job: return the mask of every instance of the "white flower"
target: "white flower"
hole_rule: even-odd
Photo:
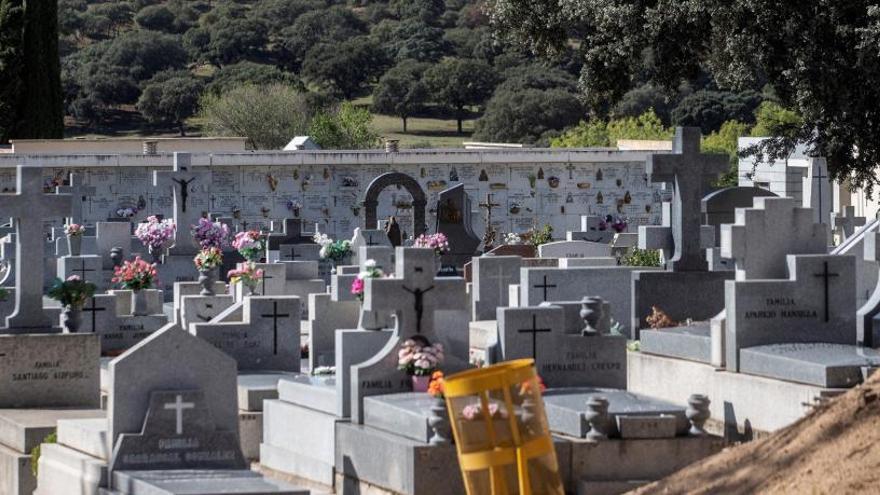
[[[367,269],[371,269],[376,268],[377,264],[375,260],[373,259],[369,259],[365,261],[364,266]]]

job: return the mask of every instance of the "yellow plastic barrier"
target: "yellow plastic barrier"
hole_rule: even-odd
[[[466,489],[469,495],[525,495],[564,494],[554,447],[549,431],[538,379],[531,358],[501,363],[487,368],[470,370],[446,377],[444,385],[445,397]]]

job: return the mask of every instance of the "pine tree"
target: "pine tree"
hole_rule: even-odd
[[[22,87],[21,77],[22,63],[22,51],[24,16],[24,9],[23,0],[0,0],[0,142],[7,142],[11,136],[18,112]]]
[[[22,139],[63,138],[63,101],[60,77],[60,62],[58,44],[58,9],[56,0],[29,0],[25,5],[23,39],[24,52],[21,79],[23,87],[17,114],[17,123],[11,137]]]

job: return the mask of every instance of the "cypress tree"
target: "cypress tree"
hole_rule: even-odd
[[[23,40],[24,52],[21,77],[22,90],[15,129],[11,136],[15,138],[33,139],[44,138],[63,138],[63,101],[60,76],[60,59],[58,45],[58,13],[57,0],[25,0]]]
[[[0,142],[7,143],[12,134],[19,110],[22,87],[21,75],[22,67],[22,52],[24,17],[24,9],[23,0],[0,0]]]

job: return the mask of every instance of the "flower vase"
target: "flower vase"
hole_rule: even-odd
[[[356,328],[367,330],[379,330],[383,328],[379,321],[379,314],[375,311],[366,311],[361,309],[359,317],[358,327]]]
[[[164,247],[159,247],[149,246],[148,251],[152,259],[152,263],[161,264],[162,262],[162,257],[164,253]]]
[[[427,393],[431,379],[431,375],[414,375],[411,376],[413,392]]]
[[[432,430],[432,435],[429,441],[429,445],[440,445],[449,444],[451,435],[450,430],[451,426],[448,419],[448,412],[444,398],[436,397],[432,403],[430,409],[430,415],[427,422]]]
[[[149,314],[148,309],[147,292],[144,290],[133,290],[132,293],[132,314],[136,316],[141,316]]]
[[[62,325],[68,333],[77,333],[82,323],[82,310],[79,308],[74,308],[70,306],[65,306],[61,314],[62,318]]]
[[[67,238],[68,251],[70,256],[81,256],[82,239],[82,235],[68,235]]]
[[[213,287],[218,278],[218,268],[213,268],[211,269],[199,270],[199,276],[198,281],[201,287],[200,295],[205,296],[211,296],[215,295]]]
[[[258,284],[254,283],[255,284],[243,284],[244,286],[247,290],[246,296],[251,296],[255,295],[256,291],[256,288]]]

